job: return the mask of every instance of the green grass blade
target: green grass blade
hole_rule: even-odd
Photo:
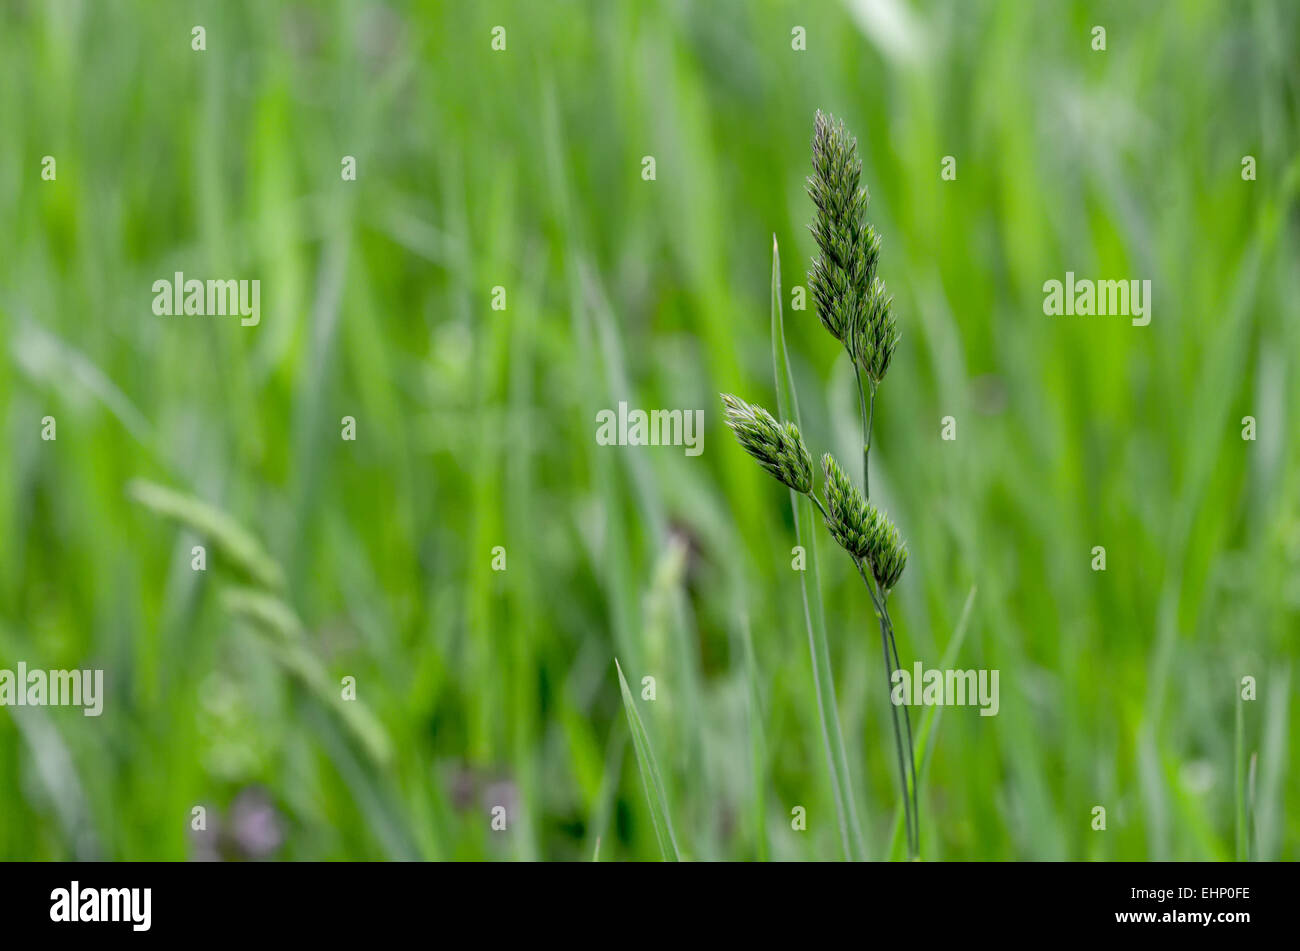
[[[1247,843],[1246,795],[1244,769],[1244,725],[1243,702],[1240,689],[1236,689],[1236,695],[1234,740],[1235,798],[1235,843],[1236,861],[1247,861]]]
[[[1288,725],[1291,691],[1291,670],[1288,662],[1283,664],[1269,690],[1264,716],[1259,764],[1258,798],[1252,797],[1251,841],[1254,845],[1255,859],[1261,861],[1277,861],[1285,845],[1282,830],[1285,813],[1285,803],[1283,793],[1284,779],[1289,767]]]
[[[594,803],[590,810],[592,817],[588,832],[588,840],[595,839],[595,844],[592,851],[594,862],[599,853],[600,843],[609,825],[615,808],[618,795],[619,778],[621,774],[627,739],[626,733],[616,727],[612,731],[603,761],[599,787],[594,796]]]
[[[637,755],[639,769],[649,806],[654,827],[664,859],[674,861],[681,860],[670,817],[663,781],[648,736],[621,668],[616,657],[615,661],[622,696]]]
[[[372,761],[380,767],[386,767],[392,759],[392,743],[384,726],[362,700],[343,700],[339,685],[307,643],[302,625],[293,609],[279,598],[248,588],[232,587],[222,592],[221,603],[226,610],[245,621],[263,638],[271,655],[284,671],[300,683],[317,701],[337,715]]]
[[[753,787],[753,798],[752,802],[756,857],[758,861],[768,861],[770,852],[767,832],[766,815],[767,759],[756,659],[748,616],[741,611],[740,624],[743,640],[747,685],[747,718],[749,726],[751,753],[751,779]]]
[[[1251,754],[1247,776],[1246,809],[1246,826],[1247,832],[1246,857],[1247,861],[1258,861],[1257,836],[1255,818],[1255,806],[1258,752]]]
[[[796,391],[790,369],[783,327],[783,307],[781,293],[779,247],[774,234],[771,282],[771,340],[775,383],[780,418],[793,421],[802,428]]]
[[[265,588],[280,590],[284,585],[284,574],[280,566],[263,548],[257,538],[222,510],[197,498],[152,482],[136,479],[128,484],[127,491],[132,498],[157,513],[175,519],[209,541],[234,569]]]
[[[804,612],[823,739],[845,857],[851,862],[862,858],[863,842],[836,702],[820,587],[813,505],[806,496],[791,490],[797,541],[806,553],[806,570],[800,573]],[[795,387],[790,369],[784,336],[780,278],[779,249],[774,235],[771,295],[771,331],[774,373],[780,418],[793,421],[802,430]]]

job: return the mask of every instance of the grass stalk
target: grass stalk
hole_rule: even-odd
[[[921,763],[916,783],[919,796],[919,783],[928,773],[928,765],[933,747],[932,741],[942,717],[944,708],[941,704],[927,707],[919,725],[914,756]],[[967,633],[976,592],[976,588],[972,586],[965,601],[953,634],[941,660],[940,667],[945,669],[955,666]],[[889,848],[887,855],[893,856],[898,850],[900,830],[900,824],[906,817],[903,809],[896,811]]]
[[[916,776],[914,746],[908,704],[902,704],[902,716],[905,726],[907,752],[904,757],[900,735],[898,705],[889,700],[896,742],[899,746],[898,755],[907,825],[909,859],[919,859],[919,807]],[[882,624],[882,639],[886,641],[884,659],[887,681],[887,698],[892,691],[893,675],[901,666],[891,618],[884,598],[878,596],[875,588],[865,572],[860,560],[854,561],[870,594]],[[862,427],[864,500],[869,501],[869,457],[872,440],[876,386],[873,382],[864,388],[862,373],[855,360],[855,379],[858,388]]]
[[[822,456],[826,504],[817,495],[810,454],[804,443],[784,339],[777,249],[774,237],[772,287],[772,343],[780,422],[766,410],[730,394],[721,394],[727,422],[743,449],[791,491],[799,540],[811,563],[803,578],[804,605],[822,733],[847,857],[861,841],[838,713],[815,564],[815,542],[809,529],[812,505],[817,506],[832,537],[848,553],[866,584],[880,621],[888,700],[898,653],[886,601],[890,589],[898,583],[907,562],[907,551],[893,523],[860,491],[830,454]],[[812,228],[820,252],[809,275],[809,290],[823,327],[845,347],[854,367],[862,419],[863,490],[868,486],[870,445],[876,389],[887,372],[900,339],[890,297],[875,272],[882,240],[865,219],[867,193],[860,185],[862,166],[856,143],[841,124],[818,112],[814,125],[813,174],[808,180],[808,192],[818,210]],[[918,858],[919,826],[910,716],[905,709],[908,754],[905,758],[900,714],[891,701],[891,714],[907,823],[909,856]],[[868,406],[863,377],[869,381],[871,400]]]

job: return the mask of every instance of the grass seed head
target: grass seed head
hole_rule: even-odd
[[[805,494],[811,491],[813,482],[811,457],[796,426],[791,422],[779,423],[761,406],[750,404],[732,394],[722,394],[726,424],[731,428],[742,448],[757,460],[768,472],[790,488]]]
[[[877,583],[883,592],[888,592],[897,584],[906,565],[908,555],[907,550],[891,520],[873,505],[868,503],[868,515],[869,523],[867,560]]]
[[[822,464],[826,479],[827,526],[832,536],[855,560],[867,557],[869,551],[867,505],[860,491],[832,456],[828,453],[822,456]]]
[[[855,363],[876,385],[883,379],[900,338],[892,312],[892,299],[876,275],[882,238],[865,219],[869,196],[860,183],[862,167],[856,140],[846,130],[842,122],[817,111],[813,141],[813,174],[807,181],[807,190],[817,209],[811,228],[819,251],[809,274],[809,285],[821,323],[844,346]]]
[[[822,457],[822,465],[826,476],[827,526],[834,539],[855,559],[866,561],[878,585],[885,593],[896,585],[906,565],[907,550],[891,520],[874,505],[866,500],[841,467],[829,453]]]
[[[855,139],[847,133],[842,123],[818,111],[815,120],[813,143],[813,175],[807,179],[807,190],[818,211],[811,227],[819,252],[809,276],[809,285],[822,323],[834,337],[847,345],[874,272],[874,255],[879,250],[864,222],[869,197],[860,184],[862,166]]]
[[[879,385],[887,372],[900,339],[900,335],[892,310],[893,297],[888,294],[882,281],[878,278],[873,278],[863,313],[860,331],[853,336],[850,352],[855,361],[875,384]]]

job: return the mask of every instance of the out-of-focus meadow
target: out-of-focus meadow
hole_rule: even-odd
[[[955,667],[1000,670],[999,715],[954,706],[937,718],[921,791],[924,859],[1199,859],[1300,857],[1300,784],[1291,756],[1300,733],[1300,214],[1300,8],[1291,3],[685,2],[110,3],[8,0],[0,15],[0,666],[105,670],[104,715],[51,707],[0,708],[0,858],[591,859],[660,857],[615,674],[616,655],[634,688],[653,675],[658,699],[637,703],[653,741],[681,851],[690,859],[839,859],[841,852],[812,682],[788,494],[745,456],[721,423],[720,389],[775,408],[768,302],[773,234],[781,246],[786,328],[809,448],[857,459],[857,409],[851,366],[811,311],[789,307],[812,257],[809,146],[817,107],[843,118],[858,138],[903,340],[876,408],[871,488],[908,538],[911,560],[892,601],[904,665],[939,666],[971,599]],[[819,528],[828,631],[866,855],[896,858],[897,777],[875,620],[860,581]],[[188,276],[261,280],[261,322],[153,315],[153,281]],[[704,449],[598,446],[595,414],[623,400],[634,408],[705,409]],[[1152,280],[1152,321],[1043,315],[1043,282],[1077,277]],[[1257,678],[1257,700],[1238,702],[1243,676]],[[356,157],[357,181],[341,180],[342,156]]]

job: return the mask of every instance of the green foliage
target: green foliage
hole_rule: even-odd
[[[570,3],[559,18],[549,4],[252,0],[196,4],[0,3],[0,539],[0,667],[104,668],[105,715],[44,707],[0,708],[0,858],[187,859],[203,853],[189,813],[237,820],[240,794],[259,790],[283,822],[278,859],[582,859],[657,860],[662,854],[610,659],[659,681],[658,700],[639,701],[680,838],[693,859],[756,859],[825,861],[853,850],[852,776],[864,856],[907,854],[876,625],[853,563],[830,549],[811,498],[781,488],[730,443],[716,393],[747,394],[840,461],[859,488],[860,414],[848,380],[874,371],[824,338],[805,262],[821,255],[804,189],[812,115],[825,107],[853,128],[882,248],[876,268],[905,332],[880,393],[866,497],[905,531],[911,563],[887,600],[907,661],[1001,670],[1001,713],[926,709],[916,742],[926,860],[1220,860],[1247,857],[1300,859],[1297,672],[1300,620],[1300,216],[1300,8],[1289,2],[1111,5],[1106,53],[1089,49],[1093,3],[894,2],[887,21],[845,3]],[[150,284],[175,274],[262,280],[261,325],[152,315]],[[1043,283],[1066,273],[1153,280],[1152,324],[1043,315]],[[706,410],[704,453],[595,444],[595,413],[618,405]],[[133,498],[137,478],[214,509],[256,542]],[[772,395],[774,340],[769,340],[773,233],[782,243],[786,396]],[[393,754],[384,767],[339,707],[362,703]],[[1236,739],[1236,697],[1244,675],[1259,681]],[[328,676],[329,700],[311,688],[304,655]],[[808,52],[789,49],[793,23],[807,27]],[[342,677],[356,677],[358,701],[337,700]],[[754,709],[765,755],[751,769]],[[338,439],[343,415],[357,418],[357,441]],[[508,805],[509,829],[490,829],[495,804]],[[509,28],[508,50],[490,50],[494,25]],[[357,181],[340,179],[341,156],[357,157]],[[959,420],[957,441],[938,438],[943,416]],[[750,620],[754,664],[746,665],[741,617]],[[807,831],[789,828],[794,804],[807,807]],[[1099,803],[1110,812],[1106,833],[1087,821]],[[197,544],[208,546],[208,571],[190,569]],[[657,157],[657,181],[640,178],[643,155]],[[208,50],[190,49],[190,28],[202,23]],[[1107,547],[1107,571],[1089,570],[1096,545]],[[57,417],[57,441],[40,439],[44,416]],[[40,179],[45,154],[57,157],[57,180]],[[280,656],[286,624],[298,656]]]

